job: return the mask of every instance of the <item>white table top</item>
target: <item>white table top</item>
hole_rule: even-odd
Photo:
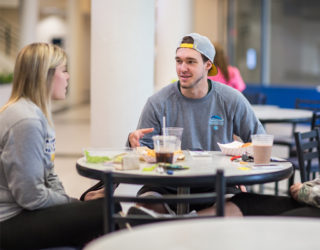
[[[130,231],[126,230],[113,233],[99,238],[88,244],[85,250],[116,249],[145,250],[210,250],[214,249],[233,250],[271,250],[278,249],[285,250],[320,249],[320,244],[318,238],[320,230],[320,219],[295,218],[275,217],[248,217],[246,218],[217,218],[202,220],[195,220],[175,221],[151,224],[134,228]]]
[[[189,176],[194,177],[206,176],[215,174],[217,169],[223,169],[228,183],[228,177],[250,176],[261,175],[267,175],[271,176],[278,172],[283,172],[283,170],[291,170],[292,164],[288,162],[272,162],[272,166],[254,167],[253,163],[243,164],[237,163],[230,160],[231,156],[227,156],[217,151],[212,151],[207,153],[209,153],[207,157],[192,157],[187,151],[185,152],[186,158],[184,161],[179,161],[176,163],[190,168],[187,170],[174,171],[173,177],[185,177]],[[140,169],[136,170],[116,170],[114,165],[110,166],[110,165],[91,163],[86,162],[85,158],[80,158],[77,162],[77,168],[81,167],[87,171],[94,170],[102,171],[111,170],[116,173],[123,174],[140,175],[169,176],[158,173],[155,171],[142,171],[146,166],[150,166],[150,164],[142,163],[140,165]],[[259,183],[264,183],[262,182],[256,182]]]
[[[311,120],[313,112],[309,110],[297,109],[279,108],[281,107],[266,105],[253,105],[252,107],[258,119],[262,122],[268,123],[269,122],[294,122],[297,120]]]

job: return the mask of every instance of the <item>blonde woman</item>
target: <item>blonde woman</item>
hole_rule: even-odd
[[[102,234],[103,224],[102,201],[103,189],[87,193],[84,199],[89,201],[81,202],[68,196],[54,171],[55,141],[55,135],[50,108],[52,99],[58,100],[65,99],[69,76],[67,69],[67,57],[65,53],[59,46],[43,43],[34,43],[23,48],[17,57],[15,65],[12,94],[7,104],[0,108],[0,248],[31,249],[61,246],[73,246],[80,247],[90,240]]]

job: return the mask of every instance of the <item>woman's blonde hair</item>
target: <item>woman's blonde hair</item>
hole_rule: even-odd
[[[16,102],[23,97],[29,99],[41,109],[51,125],[52,125],[51,112],[51,96],[52,82],[56,67],[62,64],[67,64],[67,57],[65,51],[61,48],[55,45],[46,43],[33,43],[23,48],[19,53],[16,59],[14,71],[12,92],[8,102],[0,109],[0,112],[6,109],[7,107]]]

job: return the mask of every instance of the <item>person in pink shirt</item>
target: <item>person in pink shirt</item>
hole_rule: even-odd
[[[215,43],[214,45],[216,50],[216,54],[214,60],[214,64],[217,68],[218,72],[217,75],[207,77],[210,79],[217,82],[223,83],[236,89],[240,91],[241,93],[246,87],[246,86],[244,82],[238,69],[238,68],[228,65],[227,59],[226,57],[223,49],[219,44]]]

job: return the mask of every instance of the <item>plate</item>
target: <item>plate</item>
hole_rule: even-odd
[[[100,148],[99,148],[85,148],[84,150],[83,148],[83,153],[88,163],[101,163],[110,162],[117,163],[121,163],[122,161],[123,156],[124,156],[131,151],[131,150],[127,148],[121,149]]]
[[[243,143],[238,141],[234,141],[231,143],[223,144],[217,143],[220,148],[220,149],[225,155],[236,156],[241,155],[247,153],[248,155],[252,155],[253,153],[253,148],[251,144],[252,143]]]

